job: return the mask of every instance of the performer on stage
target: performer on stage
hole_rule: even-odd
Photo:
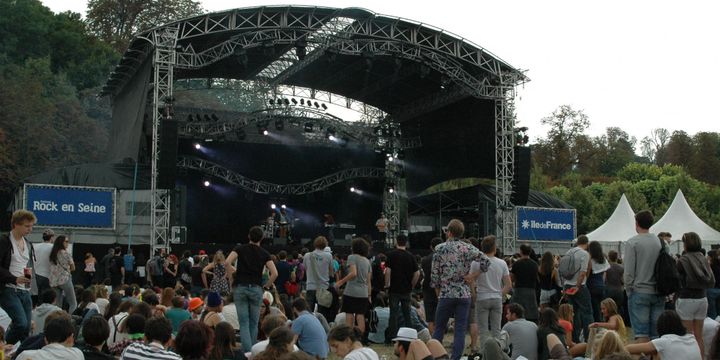
[[[287,214],[286,213],[286,209],[282,209],[280,210],[279,219],[279,237],[282,238],[287,238],[288,234],[289,223]]]
[[[276,212],[273,210],[266,220],[264,232],[264,237],[266,238],[270,238],[270,239],[274,238],[275,229],[276,221]]]
[[[386,218],[384,213],[381,213],[379,219],[377,220],[375,225],[378,230],[379,234],[378,240],[385,241],[387,238],[388,225],[389,225],[387,218]]]
[[[330,214],[324,214],[324,226],[326,233],[326,237],[331,246],[334,244],[334,233],[333,231],[336,225],[335,224],[334,217]]]

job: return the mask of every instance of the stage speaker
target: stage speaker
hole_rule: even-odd
[[[160,124],[159,150],[158,169],[158,178],[157,187],[160,189],[174,189],[177,172],[176,166],[178,150],[178,121],[163,119]]]
[[[519,146],[515,146],[514,175],[512,184],[513,190],[511,200],[514,205],[519,206],[523,206],[527,205],[528,197],[529,193],[530,179],[531,152],[529,147]]]

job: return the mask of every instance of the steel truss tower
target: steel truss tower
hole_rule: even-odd
[[[172,116],[173,90],[173,68],[176,62],[176,44],[178,31],[177,27],[168,26],[157,29],[153,33],[153,42],[155,46],[154,55],[153,102],[152,143],[151,176],[151,247],[152,251],[159,248],[166,248],[170,245],[168,241],[170,222],[170,189],[158,189],[158,162],[160,158],[160,123],[164,120],[170,120]]]
[[[503,254],[515,254],[516,230],[516,215],[512,199],[512,183],[514,175],[514,151],[515,137],[514,133],[515,123],[514,105],[515,93],[515,79],[511,77],[501,76],[501,82],[507,86],[501,97],[495,99],[495,121],[496,141],[495,148],[496,170],[496,225],[497,237],[501,239]]]

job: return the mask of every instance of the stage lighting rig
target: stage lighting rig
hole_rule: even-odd
[[[271,209],[274,210],[277,208],[276,204],[272,203],[270,206]]]

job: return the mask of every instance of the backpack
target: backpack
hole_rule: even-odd
[[[561,257],[558,266],[558,273],[561,278],[565,280],[570,280],[582,269],[582,264],[576,264],[575,258],[575,254],[581,249],[577,248],[573,248],[567,252],[565,256]]]
[[[680,289],[680,276],[675,259],[668,252],[662,239],[658,239],[661,244],[661,249],[655,264],[654,271],[654,275],[656,282],[656,290],[658,294],[666,296],[676,292]]]

